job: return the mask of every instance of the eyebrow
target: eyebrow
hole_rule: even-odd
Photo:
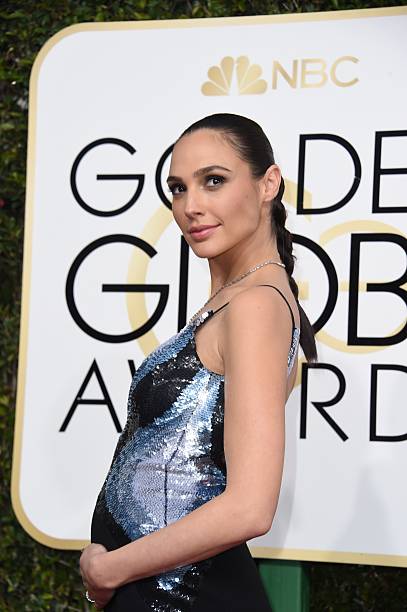
[[[206,174],[215,170],[222,170],[228,172],[232,172],[231,170],[225,167],[218,165],[211,165],[204,167],[197,170],[193,172],[193,177],[198,177]],[[167,178],[167,182],[174,181],[178,181],[182,182],[182,178],[175,176],[170,176]]]

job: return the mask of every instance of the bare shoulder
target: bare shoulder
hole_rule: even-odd
[[[288,305],[276,289],[261,285],[256,285],[245,289],[233,296],[230,300],[228,306],[225,310],[220,341],[220,346],[223,356],[227,357],[228,348],[242,348],[247,349],[249,345],[255,347],[266,343],[273,351],[279,345],[284,352],[291,342],[292,322],[290,311]]]
[[[280,289],[266,285],[256,285],[247,288],[238,293],[230,299],[228,307],[225,313],[225,327],[240,324],[245,325],[246,320],[251,325],[260,325],[265,324],[272,328],[273,327],[287,324],[291,330],[292,320],[288,304],[285,300],[289,301],[289,297],[283,294],[286,293]],[[284,295],[285,299],[282,296],[279,291]]]

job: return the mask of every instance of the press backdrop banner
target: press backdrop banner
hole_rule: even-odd
[[[188,248],[172,218],[166,181],[173,142],[186,126],[209,113],[224,112],[240,113],[258,121],[268,134],[287,185],[288,226],[295,236],[296,272],[302,303],[317,331],[319,363],[309,368],[302,357],[296,386],[287,405],[287,450],[282,491],[272,531],[249,542],[253,556],[407,566],[406,491],[404,476],[407,466],[406,268],[407,172],[407,89],[405,63],[407,55],[407,7],[399,8],[242,18],[79,24],[60,31],[43,46],[35,62],[30,83],[28,166],[21,341],[12,489],[13,505],[21,525],[38,541],[56,548],[82,548],[89,537],[92,511],[126,417],[127,395],[133,371],[150,351],[182,327],[209,296],[209,275],[206,260],[198,260]]]

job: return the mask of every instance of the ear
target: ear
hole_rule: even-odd
[[[264,201],[269,202],[275,198],[278,193],[280,185],[281,179],[281,172],[280,167],[273,163],[266,171],[262,179],[263,195]]]

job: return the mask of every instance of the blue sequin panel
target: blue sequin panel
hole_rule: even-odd
[[[194,377],[171,406],[166,409],[161,417],[157,418],[148,426],[139,428],[124,446],[112,466],[106,482],[106,500],[109,511],[131,540],[138,538],[179,519],[224,490],[226,484],[223,472],[214,465],[210,458],[212,423],[212,414],[219,392],[219,380],[202,368]]]
[[[130,420],[136,416],[142,421],[148,419],[152,409],[159,410],[159,415],[142,426],[132,428],[126,427],[121,436],[121,444],[104,484],[106,507],[113,518],[130,540],[134,540],[166,526],[176,521],[224,491],[226,484],[226,471],[214,459],[214,428],[223,427],[223,412],[219,415],[219,407],[223,405],[223,378],[203,368],[190,345],[194,325],[188,325],[146,358],[136,372],[130,390],[128,406]],[[189,608],[196,594],[203,563],[185,565],[155,576],[156,599],[147,602],[154,611],[179,609],[177,602],[183,602],[183,610]],[[216,439],[223,457],[223,440],[217,432]],[[165,605],[161,600],[160,592],[165,594]],[[168,404],[157,407],[158,400]],[[188,575],[188,587],[183,583]]]
[[[293,330],[291,346],[290,347],[288,355],[288,369],[287,376],[289,375],[292,369],[295,362],[295,357],[298,349],[300,336],[300,328],[296,327]]]

